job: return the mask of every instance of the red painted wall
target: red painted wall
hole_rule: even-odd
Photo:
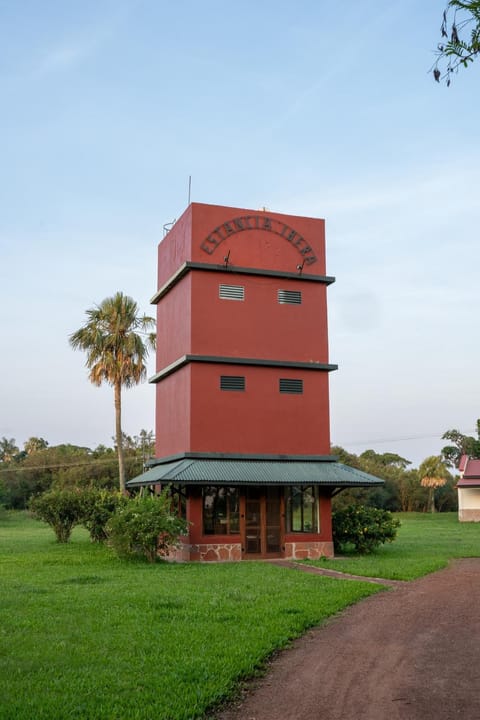
[[[194,544],[203,542],[203,508],[202,489],[197,486],[189,486],[187,490],[189,500],[187,504],[187,520],[190,524],[189,535],[189,542]]]
[[[326,372],[233,365],[199,364],[192,364],[191,418],[191,450],[197,452],[247,453],[252,454],[329,454],[330,449],[328,405],[328,378]],[[244,392],[220,390],[220,375],[243,375],[246,379],[246,388]],[[284,378],[303,378],[303,395],[279,394],[279,377]]]
[[[298,262],[302,257],[300,251],[309,247],[313,249],[317,262],[305,266],[303,271],[320,275],[325,273],[324,220],[285,215],[279,213],[197,204],[192,204],[192,216],[194,228],[194,241],[192,249],[192,259],[199,262],[212,262],[221,264],[230,249],[229,264],[233,267],[244,266],[295,272]],[[245,228],[247,225],[252,229],[236,232],[235,220],[239,220]],[[269,223],[278,234],[263,231]],[[212,252],[207,253],[205,247]],[[313,255],[309,252],[305,257]]]
[[[193,205],[190,205],[178,220],[170,231],[159,244],[158,253],[158,289],[162,288],[164,284],[181,266],[186,260],[191,259],[192,233],[192,211]]]
[[[232,273],[224,274],[204,272],[196,272],[192,279],[192,353],[225,356],[304,361],[328,362],[326,297],[326,286],[322,284],[297,280],[241,275]],[[239,285],[245,287],[245,299],[241,301],[219,298],[219,284]],[[278,304],[277,294],[278,290],[299,290],[302,294],[302,305]]]
[[[325,275],[324,221],[274,213],[192,203],[159,246],[159,289],[173,277],[186,261],[211,264],[222,271],[190,270],[160,298],[157,309],[157,373],[185,355],[199,355],[297,362],[328,363],[326,284],[302,280],[304,275]],[[156,428],[156,456],[160,457],[186,452],[226,452],[252,454],[328,454],[330,449],[328,393],[328,375],[326,371],[203,363],[194,362],[157,383]],[[297,273],[299,263],[304,263],[302,273],[294,278],[276,278],[236,273],[235,267]],[[221,391],[219,385],[222,375],[245,375],[247,384],[245,392]],[[278,378],[302,378],[304,385],[303,395],[279,394]],[[241,285],[245,288],[245,301],[219,299],[219,283]],[[302,305],[281,305],[277,299],[277,289],[302,291]],[[229,253],[228,267],[224,268],[224,259]]]
[[[297,264],[301,264],[303,258],[311,258],[313,253],[316,259],[314,263],[306,262],[302,273],[320,275],[325,274],[325,243],[324,220],[262,211],[192,203],[160,243],[158,253],[158,290],[187,260],[222,265],[225,257],[230,250],[229,264],[232,268],[241,266],[296,272]],[[244,226],[248,223],[252,229],[235,232],[235,220],[240,220]],[[262,229],[269,224],[276,232],[269,232]],[[312,248],[312,252],[306,252],[308,248]],[[228,228],[233,232],[228,235]]]
[[[191,366],[187,365],[169,376],[156,385],[156,432],[155,451],[158,458],[185,452],[190,449],[191,397]]]
[[[191,352],[192,317],[191,313],[192,297],[192,273],[189,273],[164,296],[157,306],[157,336],[156,367],[157,372],[166,367],[184,355]]]

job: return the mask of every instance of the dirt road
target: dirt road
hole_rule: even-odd
[[[480,720],[480,559],[465,559],[453,562],[449,568],[370,597],[347,610],[324,626],[311,631],[272,663],[265,677],[250,688],[243,701],[217,715],[218,720],[448,720],[455,718],[466,720]]]

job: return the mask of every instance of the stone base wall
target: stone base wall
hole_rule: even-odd
[[[191,544],[184,543],[177,549],[172,551],[166,559],[179,562],[194,561],[214,561],[218,562],[239,561],[242,559],[241,543],[225,543]]]
[[[308,559],[319,559],[323,557],[333,558],[334,556],[333,542],[317,542],[313,541],[307,542],[286,542],[284,555],[285,559],[299,560]]]
[[[240,543],[221,543],[189,544],[185,542],[176,549],[171,551],[166,559],[171,561],[180,562],[198,561],[203,562],[213,561],[218,562],[236,562],[242,560],[242,551]],[[299,541],[297,542],[286,542],[283,558],[295,560],[329,558],[334,557],[333,542]],[[480,510],[476,519],[480,522]]]
[[[171,550],[165,557],[166,561],[179,562],[186,562],[190,561],[190,546],[182,543],[179,547]]]
[[[480,508],[478,509],[459,509],[459,521],[464,522],[480,522]]]

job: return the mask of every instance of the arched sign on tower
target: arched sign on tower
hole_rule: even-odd
[[[212,255],[220,244],[228,238],[237,233],[247,231],[261,231],[273,233],[281,237],[292,245],[297,251],[306,265],[311,265],[317,262],[317,258],[312,248],[300,234],[294,229],[282,221],[263,215],[246,215],[237,217],[223,223],[210,232],[200,246],[201,250],[210,255]]]

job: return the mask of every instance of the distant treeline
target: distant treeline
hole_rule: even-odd
[[[383,479],[383,487],[346,489],[335,495],[333,501],[334,509],[340,509],[355,502],[392,511],[457,511],[456,469],[463,454],[480,458],[480,421],[477,421],[477,437],[465,435],[456,430],[448,430],[443,436],[450,444],[443,448],[441,455],[426,458],[417,469],[411,467],[411,462],[395,453],[378,453],[370,449],[357,456],[341,447],[332,447],[331,452],[343,463]],[[25,442],[23,450],[18,449],[14,439],[4,438],[0,439],[0,505],[13,509],[26,509],[31,498],[50,489],[91,487],[118,489],[118,465],[116,447],[99,446],[94,449],[70,444],[63,444],[50,447],[48,441],[34,436]],[[127,478],[141,474],[148,459],[154,455],[154,434],[142,429],[137,437],[123,436]]]
[[[332,454],[337,455],[340,462],[385,480],[385,485],[372,488],[356,488],[344,490],[333,498],[333,509],[340,509],[357,502],[366,505],[394,511],[410,512],[412,511],[425,512],[431,509],[431,488],[421,484],[424,477],[421,464],[419,469],[410,468],[410,461],[394,453],[385,453],[379,454],[372,450],[367,450],[359,455],[352,454],[340,447],[332,447]],[[444,467],[445,483],[434,490],[436,511],[454,511],[458,509],[457,493],[455,486],[457,479]]]
[[[0,504],[9,509],[26,509],[32,497],[51,489],[93,487],[117,490],[119,485],[117,452],[115,447],[100,445],[94,449],[71,444],[50,445],[44,438],[29,438],[22,451],[17,447],[14,439],[1,438],[0,443]],[[139,435],[133,438],[124,434],[123,438],[127,475],[131,478],[142,473],[146,461],[154,454],[153,433],[142,430]]]

